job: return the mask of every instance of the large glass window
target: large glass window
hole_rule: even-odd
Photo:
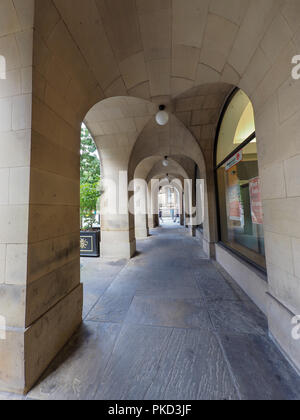
[[[227,106],[220,128],[217,147],[216,162],[219,202],[220,228],[221,239],[224,244],[261,267],[266,269],[263,222],[263,213],[261,197],[261,186],[258,167],[257,148],[253,107],[248,97],[243,91],[239,90],[235,94]]]

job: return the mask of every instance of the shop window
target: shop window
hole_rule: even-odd
[[[240,255],[262,268],[266,269],[263,221],[263,212],[261,194],[261,183],[259,175],[256,138],[253,107],[248,97],[239,89],[230,99],[225,109],[220,127],[216,153],[216,168],[218,192],[220,237],[222,242]]]

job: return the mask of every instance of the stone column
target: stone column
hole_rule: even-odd
[[[53,43],[57,34],[53,34],[51,49],[46,44],[51,31],[42,27],[50,22],[46,19],[36,26],[33,33],[33,16],[44,16],[46,2],[22,2],[9,1],[0,2],[0,13],[7,23],[7,35],[1,50],[1,63],[6,65],[0,71],[0,141],[1,145],[0,172],[1,199],[0,210],[0,312],[0,389],[21,393],[28,391],[69,339],[81,323],[82,313],[82,288],[80,282],[79,233],[79,188],[80,164],[79,157],[81,120],[72,106],[77,106],[79,101],[66,100],[72,77],[57,71],[48,71],[46,64],[56,70],[57,62],[50,49],[57,50]],[[50,28],[55,32],[61,29],[60,24]],[[61,49],[67,50],[67,46],[60,40]],[[55,6],[48,4],[55,16]]]
[[[135,235],[136,239],[143,239],[149,237],[148,210],[147,184],[142,180],[135,180],[134,183],[135,194],[134,195],[134,200],[135,222]]]
[[[180,225],[183,226],[184,226],[184,214],[183,212],[180,216]]]
[[[185,215],[186,225],[192,237],[196,236],[196,220],[197,222],[196,213],[196,198],[195,189],[193,185],[189,180],[185,180],[185,192],[184,196],[185,204]]]
[[[104,192],[101,199],[101,239],[100,250],[102,258],[113,259],[130,259],[136,253],[136,244],[134,226],[134,198],[132,192],[128,192],[127,158],[119,151],[102,148],[101,153]],[[131,208],[131,214],[129,211],[129,203]]]
[[[148,184],[148,224],[150,229],[155,228],[159,226],[158,209],[158,194],[159,182],[158,180],[154,181],[154,180]]]
[[[0,144],[1,148],[0,159],[0,305],[0,390],[23,392],[25,387],[25,335],[30,335],[26,331],[26,304],[27,282],[28,232],[30,181],[31,119],[32,115],[32,65],[33,23],[32,16],[33,10],[29,10],[28,19],[20,20],[27,17],[19,2],[6,1],[0,3],[0,12],[2,25],[0,29],[1,40],[0,61]],[[24,51],[24,45],[28,45],[28,50]]]
[[[135,218],[135,233],[136,239],[144,239],[148,237],[149,235],[148,216],[149,215],[136,215]]]
[[[149,229],[154,229],[156,227],[155,222],[155,216],[151,214],[148,214],[148,223]]]
[[[49,84],[40,61],[46,59],[48,52],[43,55],[36,54],[36,50],[40,50],[42,42],[37,31],[33,42],[33,30],[34,2],[27,2],[25,8],[22,2],[9,1],[0,2],[0,15],[5,18],[7,35],[1,33],[5,42],[1,44],[0,95],[0,141],[1,145],[0,176],[1,195],[0,202],[0,389],[21,393],[26,392],[37,380],[55,356],[81,323],[82,303],[82,288],[80,284],[79,245],[79,162],[80,124],[76,125],[75,113],[67,113],[70,120],[66,123],[66,103],[60,106],[59,94]],[[55,96],[57,106],[55,115],[51,109]],[[35,72],[33,72],[33,44],[36,48],[35,53]]]
[[[185,208],[184,197],[184,193],[182,193],[181,200],[181,209],[180,220],[180,224],[181,226],[185,226]]]

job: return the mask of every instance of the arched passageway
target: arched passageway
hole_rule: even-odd
[[[107,203],[116,205],[116,210],[102,215],[101,253],[103,258],[130,259],[136,252],[135,214],[127,209],[133,198],[127,184],[136,179],[136,171],[141,171],[147,187],[152,179],[164,177],[168,172],[160,172],[157,166],[166,156],[174,161],[176,178],[183,177],[182,168],[191,180],[203,179],[201,194],[193,188],[188,201],[199,210],[196,197],[201,195],[204,216],[203,229],[197,233],[205,255],[221,264],[268,317],[269,334],[296,369],[300,366],[297,318],[300,308],[299,279],[299,167],[299,81],[293,77],[293,58],[299,54],[299,4],[298,0],[242,1],[229,0],[230,7],[224,8],[224,0],[171,1],[93,0],[34,0],[27,2],[5,0],[0,3],[0,168],[1,172],[0,233],[0,330],[5,332],[5,340],[0,340],[0,389],[21,392],[28,391],[60,350],[82,323],[82,286],[80,282],[79,237],[79,167],[80,127],[84,119],[101,151],[104,178],[108,181],[101,208]],[[250,252],[246,256],[244,244],[262,248],[261,223],[244,223],[239,200],[231,200],[232,212],[227,221],[227,233],[220,217],[228,204],[228,194],[217,198],[215,172],[220,169],[215,159],[215,145],[224,106],[235,88],[240,88],[252,102],[255,118],[257,166],[260,178],[264,233],[266,273],[262,271],[261,259],[254,267]],[[225,188],[252,184],[257,175],[245,176],[238,167],[230,182],[223,177]],[[170,121],[163,128],[156,125],[155,116],[161,104],[166,106]],[[250,218],[260,221],[256,212]],[[254,159],[246,152],[248,163]],[[242,231],[247,228],[247,240]],[[244,193],[245,200],[252,196]]]

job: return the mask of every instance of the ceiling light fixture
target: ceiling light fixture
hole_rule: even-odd
[[[169,165],[168,157],[166,155],[162,163],[164,167],[168,167]]]
[[[166,109],[165,105],[160,105],[159,107],[159,111],[156,115],[156,120],[157,124],[161,126],[165,126],[168,123],[169,119],[169,114],[164,110]]]

